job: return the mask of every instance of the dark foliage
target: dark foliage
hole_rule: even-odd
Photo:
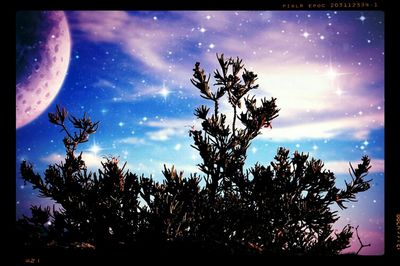
[[[32,206],[32,217],[24,217],[17,221],[17,246],[26,253],[21,256],[30,256],[32,250],[69,250],[82,251],[122,250],[139,253],[144,250],[156,253],[178,255],[183,253],[230,254],[298,255],[305,254],[333,255],[348,247],[353,231],[349,224],[339,232],[334,232],[332,226],[339,218],[331,208],[336,203],[342,210],[347,202],[356,200],[356,194],[369,189],[369,182],[364,179],[370,168],[370,159],[365,155],[356,169],[350,164],[351,181],[342,190],[336,187],[334,174],[324,168],[323,162],[296,151],[291,156],[286,148],[280,148],[270,165],[265,166],[258,163],[249,170],[244,169],[247,152],[252,140],[261,133],[262,128],[272,128],[272,120],[279,116],[275,98],[258,100],[247,94],[258,87],[255,83],[257,75],[245,69],[240,59],[226,59],[222,55],[217,57],[221,69],[214,72],[216,91],[212,91],[209,85],[209,78],[200,67],[200,63],[195,64],[192,84],[199,89],[201,97],[212,103],[212,108],[202,105],[195,110],[194,115],[202,121],[202,130],[191,129],[189,133],[194,141],[193,147],[199,151],[202,161],[198,166],[204,176],[191,175],[187,179],[173,167],[163,171],[164,179],[161,184],[150,178],[133,174],[122,165],[117,158],[108,158],[97,172],[88,171],[81,154],[75,154],[78,145],[87,141],[90,135],[96,132],[98,125],[85,115],[80,119],[68,115],[65,109],[57,107],[56,112],[48,114],[50,122],[59,126],[66,135],[63,141],[66,151],[65,160],[59,164],[50,165],[42,177],[33,170],[32,165],[24,161],[21,165],[21,177],[39,191],[40,196],[51,198],[61,206],[59,210]],[[229,118],[219,111],[219,103],[226,99],[231,107],[233,116]],[[71,133],[65,122],[69,120],[77,132]],[[202,177],[205,181],[205,186],[199,186]]]

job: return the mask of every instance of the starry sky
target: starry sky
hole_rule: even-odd
[[[19,164],[23,159],[32,162],[37,172],[42,173],[49,164],[60,162],[64,157],[63,134],[47,121],[47,112],[54,111],[57,103],[79,118],[85,111],[94,121],[100,121],[100,129],[80,149],[89,168],[97,169],[105,156],[119,156],[121,161],[127,161],[127,168],[138,174],[152,175],[156,180],[161,180],[163,163],[188,173],[200,172],[196,166],[201,159],[195,149],[191,148],[192,141],[188,134],[190,127],[199,125],[193,114],[194,109],[205,102],[190,81],[194,64],[198,60],[207,73],[212,73],[218,66],[215,53],[224,53],[226,57],[241,57],[246,68],[258,74],[260,87],[255,93],[257,97],[276,97],[280,115],[273,122],[273,128],[263,129],[263,133],[254,140],[248,151],[247,169],[256,163],[269,164],[280,146],[309,154],[324,161],[326,167],[336,174],[338,187],[344,187],[344,180],[349,180],[349,161],[355,166],[363,155],[370,155],[372,167],[368,176],[373,179],[371,190],[358,195],[359,201],[348,205],[348,209],[339,212],[340,218],[335,227],[340,229],[348,223],[359,228],[359,233],[364,243],[372,243],[371,247],[364,248],[360,254],[378,255],[384,253],[384,14],[379,11],[328,11],[164,11],[160,12],[92,11],[66,11],[72,42],[71,59],[67,75],[60,91],[54,101],[44,113],[31,123],[16,130],[16,217],[27,214],[30,204],[53,204],[47,199],[39,198],[29,184],[24,185],[19,173]],[[359,242],[353,238],[352,246],[344,252],[358,251]],[[229,104],[221,105],[221,112],[229,112]]]

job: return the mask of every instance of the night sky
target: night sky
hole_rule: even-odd
[[[337,186],[344,187],[344,180],[351,180],[348,171],[350,161],[355,167],[363,155],[370,155],[372,167],[368,177],[373,179],[371,189],[358,195],[359,202],[349,204],[348,209],[339,212],[340,218],[334,228],[341,228],[348,223],[359,228],[360,238],[373,246],[362,249],[361,254],[383,254],[384,247],[384,12],[372,11],[290,11],[219,12],[213,11],[191,12],[134,12],[68,11],[67,16],[71,33],[72,47],[68,73],[61,89],[52,104],[33,122],[16,130],[16,203],[17,217],[27,213],[31,204],[50,204],[48,199],[39,198],[28,184],[24,185],[19,173],[19,164],[23,159],[33,163],[37,172],[42,173],[49,164],[60,162],[64,158],[63,135],[58,128],[48,122],[47,113],[55,110],[56,103],[62,105],[72,114],[79,117],[85,112],[95,121],[100,121],[100,128],[80,149],[88,166],[96,170],[105,156],[119,156],[121,161],[127,161],[127,168],[138,174],[151,175],[160,182],[164,163],[187,173],[200,172],[195,165],[202,160],[192,145],[188,132],[192,126],[199,127],[193,114],[194,109],[201,104],[206,104],[190,81],[194,64],[199,61],[206,72],[211,73],[218,67],[216,53],[224,53],[226,57],[241,57],[246,68],[258,74],[260,87],[255,92],[258,97],[276,97],[280,115],[273,121],[272,128],[264,129],[249,148],[246,168],[252,167],[256,162],[270,164],[279,146],[287,147],[293,154],[296,149],[324,161],[326,167],[337,175]],[[352,247],[344,251],[358,251],[360,243],[353,237]],[[221,106],[222,112],[230,112],[228,103]]]

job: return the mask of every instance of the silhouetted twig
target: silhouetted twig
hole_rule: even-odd
[[[354,229],[356,229],[356,233],[358,240],[360,244],[360,247],[356,253],[357,256],[359,253],[362,249],[362,248],[366,247],[370,247],[372,245],[370,244],[363,244],[360,237],[359,238],[358,229],[359,226],[358,226]]]

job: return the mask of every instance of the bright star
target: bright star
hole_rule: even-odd
[[[95,155],[96,157],[98,153],[99,152],[103,149],[95,142],[93,144],[89,149],[89,151]]]
[[[360,22],[361,20],[363,23],[366,19],[366,17],[362,15],[359,17]]]
[[[170,92],[168,89],[169,88],[163,87],[159,92],[160,96],[161,94],[166,100],[167,96],[171,93]]]
[[[333,82],[334,80],[340,76],[352,74],[350,73],[337,72],[332,66],[332,63],[329,64],[329,69],[326,73],[325,75]]]
[[[307,32],[305,32],[301,35],[305,38],[307,38],[311,35]]]

